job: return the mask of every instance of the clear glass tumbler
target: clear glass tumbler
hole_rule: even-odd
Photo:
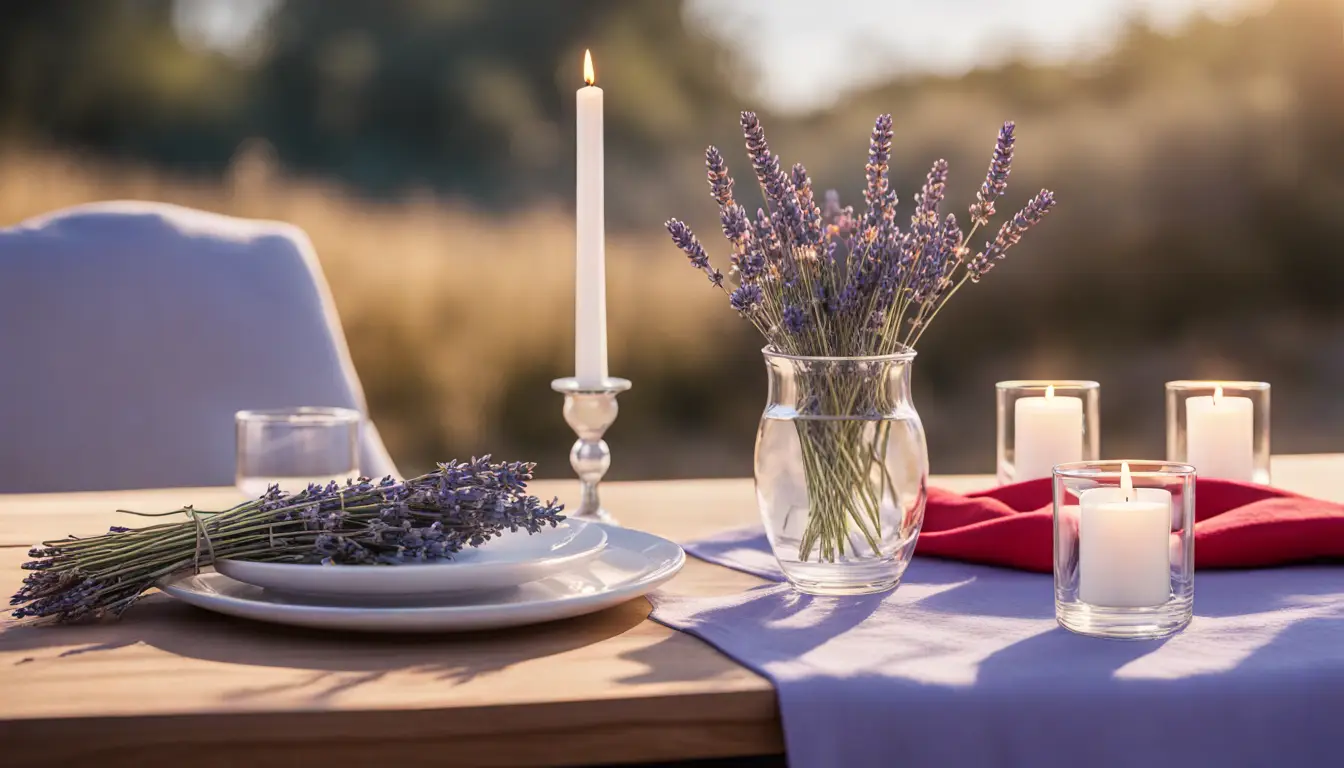
[[[236,413],[236,485],[242,492],[254,497],[263,495],[271,484],[278,484],[285,492],[297,492],[311,483],[326,483],[333,480],[341,481],[359,475],[358,449],[361,414],[353,409],[330,407],[297,407],[240,411]]]
[[[997,442],[996,477],[1000,485],[1048,477],[1056,464],[1099,459],[1099,385],[1096,381],[1076,380],[1015,380],[998,382],[996,388]]]
[[[1243,381],[1171,381],[1166,384],[1166,424],[1168,461],[1192,464],[1201,476],[1269,485],[1270,481],[1270,385],[1265,382]]]
[[[1139,460],[1080,462],[1054,467],[1054,580],[1057,621],[1064,627],[1079,634],[1133,640],[1160,637],[1179,631],[1191,621],[1193,607],[1195,482],[1195,468],[1186,464]]]

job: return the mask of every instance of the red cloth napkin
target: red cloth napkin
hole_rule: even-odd
[[[1344,559],[1344,505],[1318,500],[1263,486],[1213,479],[1196,480],[1195,562],[1198,569],[1266,567],[1327,559]],[[917,545],[917,554],[1050,573],[1053,563],[1052,481],[1042,478],[966,495],[930,488],[924,523]]]

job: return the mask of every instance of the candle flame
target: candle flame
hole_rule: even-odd
[[[1120,487],[1126,502],[1133,500],[1134,492],[1131,474],[1129,466],[1127,462],[1121,462],[1121,468]]]
[[[1055,394],[1053,385],[1048,385],[1045,391],[1045,398],[1050,399],[1054,398]]]
[[[1221,385],[1216,385],[1214,393],[1212,399],[1215,405],[1220,403],[1223,397],[1223,390]]]
[[[590,50],[586,49],[584,57],[584,79],[586,84],[590,86],[595,85],[595,73]]]

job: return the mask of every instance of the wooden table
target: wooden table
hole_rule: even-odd
[[[783,752],[776,701],[770,684],[699,641],[647,620],[649,606],[643,599],[591,616],[516,630],[441,637],[372,637],[301,630],[235,620],[191,608],[154,594],[117,623],[59,628],[0,626],[0,744],[16,765],[183,766],[399,765],[582,765],[769,754]],[[0,496],[0,586],[11,595],[20,583],[28,545],[45,538],[100,532],[117,519],[114,509],[162,510],[188,503],[215,509],[237,500],[233,489],[176,489],[148,491]],[[627,524],[683,542],[757,519],[751,480],[610,483],[604,500]],[[1276,486],[1344,502],[1344,455],[1275,457]],[[674,593],[712,596],[760,584],[757,578],[692,559],[665,589]],[[935,477],[936,485],[966,491],[989,486],[990,477]],[[572,483],[537,482],[538,495],[572,495]]]

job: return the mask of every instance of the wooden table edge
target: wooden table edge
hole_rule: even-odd
[[[776,696],[772,690],[680,694],[584,701],[581,710],[564,701],[441,708],[285,712],[214,712],[132,715],[21,718],[0,721],[0,743],[12,750],[33,744],[45,764],[96,764],[105,767],[196,764],[203,754],[228,759],[219,764],[293,765],[300,752],[304,764],[366,764],[357,754],[365,752],[379,764],[490,766],[592,765],[783,754],[784,743]],[[436,745],[450,751],[452,761],[445,763]],[[438,754],[440,762],[424,762],[425,752]]]

